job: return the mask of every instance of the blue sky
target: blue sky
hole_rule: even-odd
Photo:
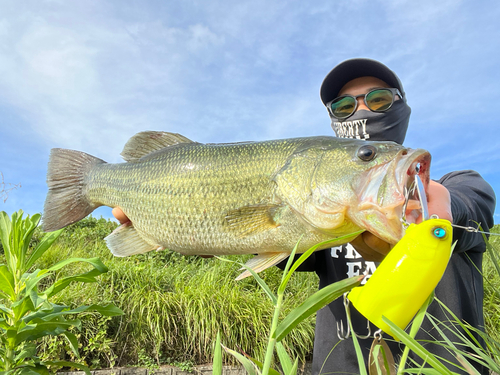
[[[500,70],[500,3],[496,1],[361,0],[275,1],[264,0],[108,1],[12,1],[0,0],[0,169],[6,183],[21,184],[20,188],[10,191],[6,202],[0,201],[0,209],[10,213],[21,208],[31,214],[42,211],[46,191],[45,176],[50,148],[57,147],[81,150],[111,162],[120,162],[120,153],[127,139],[141,130],[160,130],[178,132],[198,142],[223,142],[257,140],[333,134],[328,116],[319,98],[319,87],[325,75],[340,61],[355,57],[368,57],[382,61],[395,71],[403,82],[412,113],[405,146],[429,149],[433,157],[431,176],[437,178],[450,171],[472,168],[480,173],[500,194],[498,121]],[[110,217],[110,209],[101,207],[94,214]],[[497,207],[495,221],[500,223],[500,211]]]

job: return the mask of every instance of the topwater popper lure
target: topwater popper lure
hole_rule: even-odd
[[[348,294],[348,298],[360,313],[379,328],[398,340],[387,324],[382,319],[383,315],[402,329],[406,327],[438,284],[448,264],[452,250],[452,226],[448,220],[440,219],[429,219],[417,224],[410,224],[404,236],[389,253],[364,286],[356,287]],[[422,210],[424,219],[428,218],[426,202],[422,202]],[[416,180],[417,186],[420,181]]]

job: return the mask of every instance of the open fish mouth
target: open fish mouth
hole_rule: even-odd
[[[396,172],[396,176],[401,176],[401,181],[399,181],[399,186],[403,186],[402,192],[405,198],[404,203],[398,211],[403,225],[408,224],[415,223],[428,215],[427,208],[427,201],[426,196],[429,185],[430,176],[429,173],[431,158],[429,152],[424,152],[415,159],[407,169],[407,163],[401,163],[402,170]]]
[[[380,165],[369,170],[362,178],[362,183],[358,185],[356,190],[359,202],[356,213],[352,215],[352,220],[378,237],[392,244],[397,243],[405,233],[405,224],[417,222],[422,214],[422,207],[415,183],[415,176],[419,176],[426,192],[429,184],[431,156],[428,151],[421,149],[403,149],[398,154],[393,162]]]
[[[403,187],[401,191],[406,199],[398,212],[403,224],[415,223],[424,213],[427,207],[422,207],[422,198],[419,194],[426,194],[427,192],[430,179],[430,173],[429,175],[431,156],[427,151],[415,154],[415,158],[408,167],[408,162],[399,161],[398,165],[401,169],[396,171],[396,177],[400,177],[400,181],[398,181],[398,185]],[[417,176],[420,179],[425,191],[420,192],[417,186]],[[417,152],[422,150],[414,150]]]

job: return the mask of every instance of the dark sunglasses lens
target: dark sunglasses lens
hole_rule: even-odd
[[[331,104],[331,109],[332,113],[336,118],[340,119],[345,118],[349,116],[354,112],[356,104],[356,100],[352,97],[341,97],[334,100]]]
[[[392,92],[389,90],[383,89],[379,89],[371,92],[366,95],[366,103],[370,110],[375,111],[384,111],[391,107],[394,98]]]

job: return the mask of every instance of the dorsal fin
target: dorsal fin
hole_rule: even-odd
[[[153,152],[164,148],[170,146],[182,143],[196,143],[179,134],[159,131],[145,131],[136,134],[127,141],[121,154],[124,160],[128,162],[140,159],[140,158]]]

